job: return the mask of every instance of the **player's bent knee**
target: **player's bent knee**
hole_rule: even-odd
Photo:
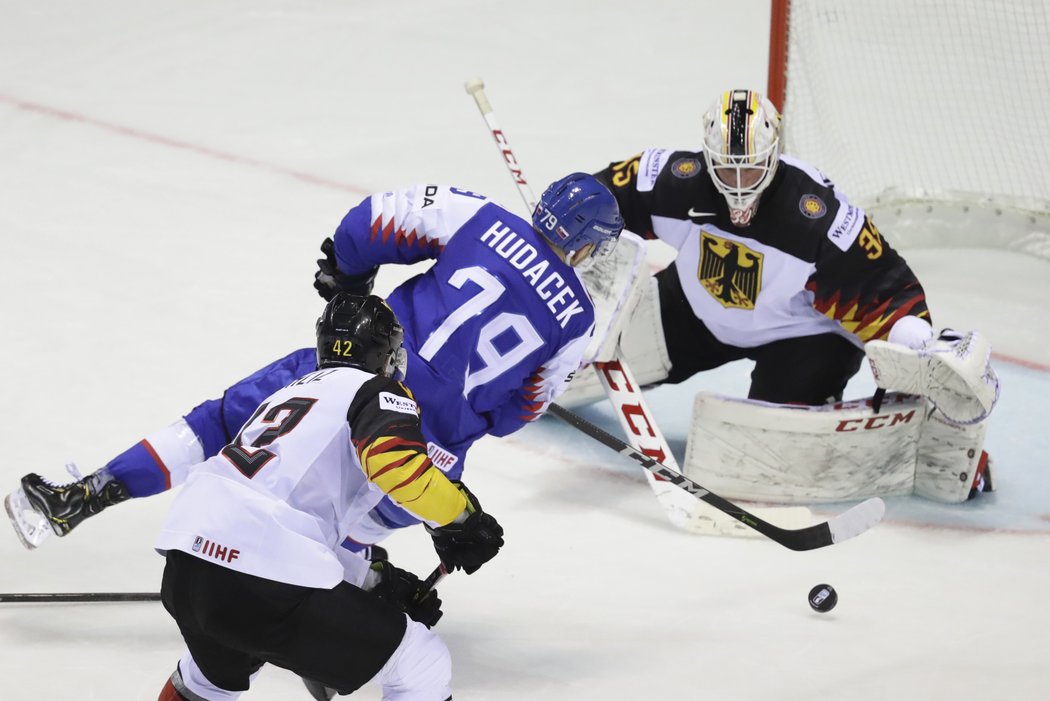
[[[205,676],[188,651],[180,660],[175,670],[162,691],[158,701],[236,701],[243,692],[238,690],[233,691],[224,689],[215,685]]]
[[[374,680],[383,686],[383,701],[444,701],[451,697],[451,656],[446,645],[437,634],[423,625],[409,619],[407,628],[401,643]]]

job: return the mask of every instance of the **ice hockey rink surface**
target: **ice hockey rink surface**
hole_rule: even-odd
[[[521,212],[518,195],[462,82],[480,75],[508,137],[535,189],[572,170],[593,171],[651,146],[696,148],[701,112],[723,88],[766,85],[767,2],[495,2],[157,1],[0,1],[0,297],[4,399],[0,491],[6,493],[29,470],[60,480],[70,459],[86,472],[241,377],[293,349],[310,344],[321,303],[311,285],[318,245],[365,194],[423,181],[446,182],[482,192]],[[1003,391],[988,434],[1000,491],[951,508],[909,497],[889,499],[885,522],[855,540],[813,552],[793,553],[767,540],[692,536],[669,526],[637,466],[550,417],[506,439],[481,440],[468,459],[467,482],[507,530],[505,551],[473,577],[454,573],[440,587],[446,614],[438,629],[453,653],[456,700],[785,699],[1050,699],[1050,485],[1046,410],[1050,387],[1050,262],[990,249],[902,250],[926,286],[936,325],[981,329],[994,341]],[[134,604],[0,604],[0,700],[153,700],[183,651],[176,627],[158,603]],[[120,506],[29,553],[0,522],[0,591],[157,591],[163,562],[150,548],[170,499],[168,494]],[[749,367],[735,365],[647,395],[661,426],[681,458],[692,395],[702,389],[743,393]],[[437,564],[425,532],[410,529],[387,542],[394,562],[424,574]],[[267,666],[244,699],[306,699],[291,672]],[[819,581],[836,586],[840,604],[826,616],[810,611],[805,595]],[[376,287],[383,294],[413,270],[383,269]],[[584,414],[615,431],[610,412],[595,405]],[[848,398],[871,392],[863,376],[847,389]],[[354,697],[378,700],[379,689],[368,686]],[[848,507],[832,504],[818,518]]]

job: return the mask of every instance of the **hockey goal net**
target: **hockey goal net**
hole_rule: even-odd
[[[768,97],[784,112],[784,150],[817,166],[854,202],[865,208],[895,243],[904,246],[989,246],[1014,249],[1050,259],[1050,4],[1045,0],[773,0]]]

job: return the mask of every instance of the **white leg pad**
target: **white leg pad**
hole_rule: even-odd
[[[662,326],[657,278],[649,277],[643,283],[642,291],[620,337],[620,348],[624,359],[628,362],[638,383],[643,387],[666,379],[670,373],[671,363]]]
[[[446,645],[435,633],[418,622],[408,619],[408,625],[404,638],[391,657],[373,680],[383,687],[382,701],[446,701],[451,695],[451,656]]]
[[[642,238],[628,231],[623,231],[616,245],[609,254],[598,256],[592,266],[582,272],[581,276],[595,308],[595,325],[594,334],[584,355],[585,362],[611,360],[616,353],[618,338],[625,319],[630,317],[642,284],[648,277],[645,264],[647,250],[645,242]]]
[[[915,494],[943,503],[962,503],[968,499],[980,458],[987,429],[987,422],[961,426],[950,423],[940,412],[932,412],[925,423],[918,443],[915,476]]]
[[[640,292],[619,335],[619,354],[630,367],[639,385],[644,386],[659,382],[668,377],[671,365],[662,327],[657,282],[654,277],[645,277],[639,288]],[[585,368],[576,373],[568,389],[559,397],[559,404],[571,408],[589,404],[605,397],[605,393],[595,373]]]
[[[701,393],[695,398],[693,420],[684,463],[684,474],[726,498],[784,503],[811,503],[859,499],[875,496],[911,494],[914,486],[916,450],[926,405],[923,398],[889,393],[879,413],[875,414],[867,400],[817,407],[787,406]]]

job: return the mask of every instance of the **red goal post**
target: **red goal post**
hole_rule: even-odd
[[[1050,259],[1050,4],[1043,0],[772,0],[768,96],[784,113],[784,150],[819,167],[850,199],[872,213],[877,223],[900,246],[986,246],[1011,249]]]

